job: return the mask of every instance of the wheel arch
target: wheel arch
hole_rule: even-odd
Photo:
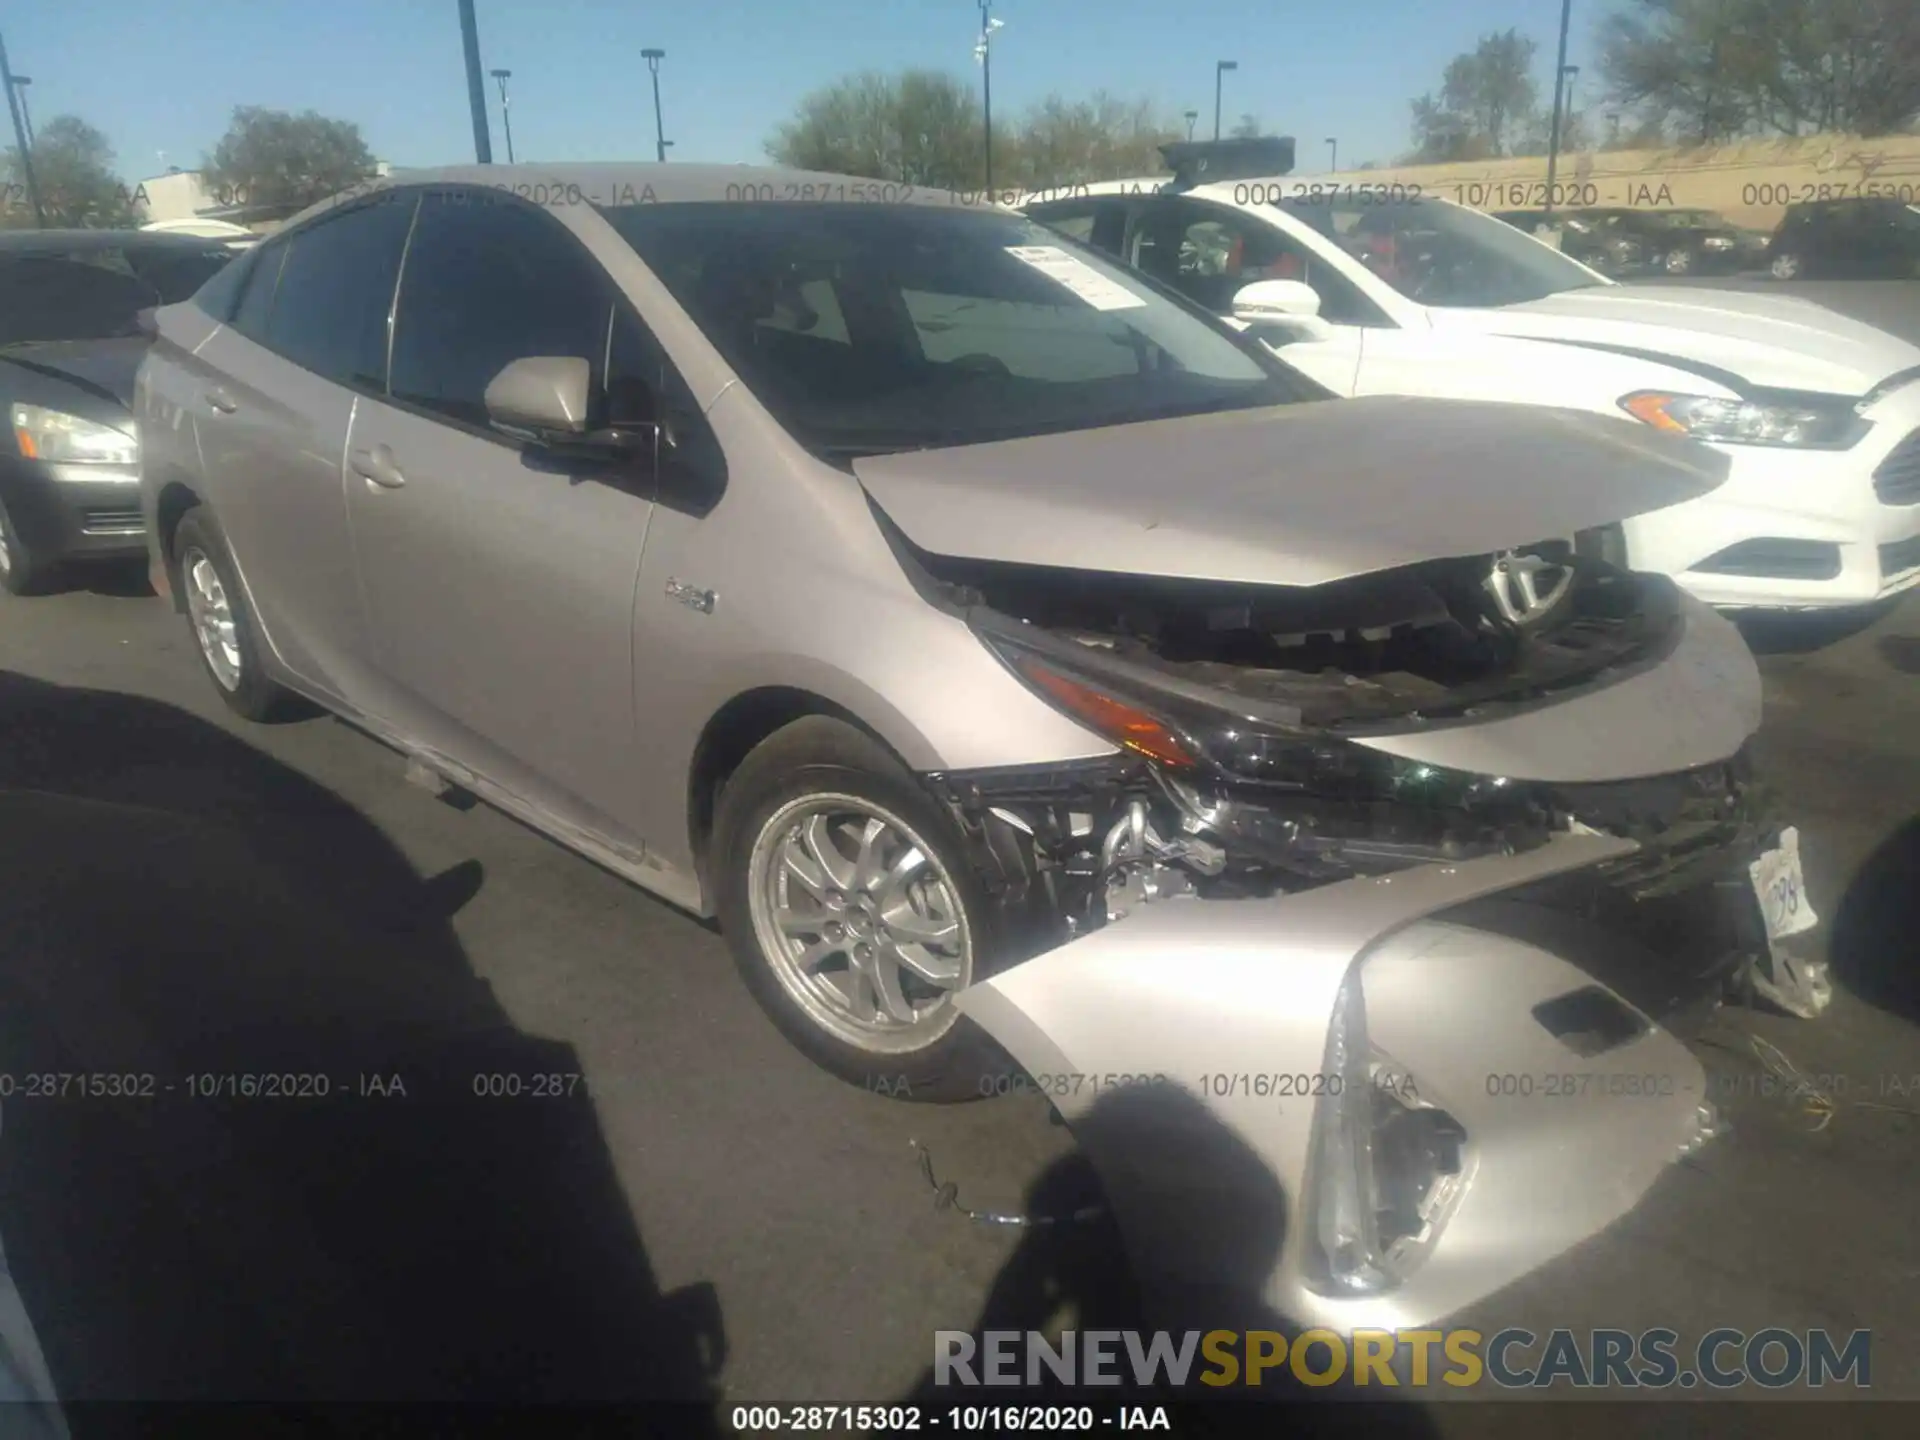
[[[204,505],[202,497],[186,482],[170,478],[161,487],[155,502],[154,525],[155,563],[163,571],[168,584],[164,592],[176,612],[185,613],[185,601],[178,584],[173,553],[175,537],[180,523],[189,512]]]
[[[713,891],[708,852],[721,789],[750,752],[769,737],[801,718],[817,715],[837,719],[870,738],[911,769],[912,762],[888,736],[845,704],[797,684],[762,685],[733,696],[709,718],[696,741],[689,767],[686,816],[690,852],[703,899],[711,904]]]

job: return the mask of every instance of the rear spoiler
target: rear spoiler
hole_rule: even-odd
[[[1175,178],[1166,190],[1177,191],[1212,182],[1272,177],[1291,173],[1295,163],[1295,141],[1293,137],[1236,137],[1218,140],[1173,142],[1159,147],[1164,162]]]

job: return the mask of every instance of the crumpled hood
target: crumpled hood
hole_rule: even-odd
[[[938,555],[1104,572],[1275,585],[1316,585],[1432,559],[1468,556],[1555,538],[1704,495],[1726,478],[1725,456],[1622,418],[1546,407],[1383,396],[1288,405],[857,459],[853,471],[874,501],[917,547]]]
[[[1482,310],[1432,309],[1434,327],[1631,349],[1685,368],[1689,361],[1736,376],[1751,385],[1860,396],[1891,374],[1920,365],[1920,346],[1804,298],[1788,295],[1699,287],[1613,285],[1579,289],[1522,304]]]

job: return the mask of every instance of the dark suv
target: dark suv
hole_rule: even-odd
[[[1777,279],[1787,280],[1820,276],[1860,278],[1908,278],[1920,273],[1920,209],[1897,198],[1869,196],[1791,204],[1767,247],[1768,271]]]
[[[1549,219],[1544,209],[1495,212],[1495,217],[1533,236],[1542,226],[1561,230],[1560,250],[1567,256],[1603,274],[1614,276],[1633,274],[1645,263],[1646,247],[1641,239],[1618,228],[1603,223],[1590,215],[1558,213]]]
[[[1742,268],[1750,255],[1739,230],[1715,212],[1695,209],[1635,210],[1618,208],[1582,211],[1577,218],[1593,226],[1597,236],[1631,238],[1642,247],[1645,269],[1672,275],[1735,272]]]

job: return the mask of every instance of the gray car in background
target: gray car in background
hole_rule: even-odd
[[[1400,1320],[1500,1284],[1630,1207],[1661,1168],[1712,1131],[1697,1064],[1655,1019],[1808,923],[1793,840],[1763,814],[1747,772],[1759,677],[1736,631],[1664,579],[1617,568],[1619,519],[1711,490],[1725,463],[1710,451],[1608,417],[1540,408],[1391,398],[1338,401],[1182,298],[1013,213],[906,186],[780,171],[672,165],[465,169],[397,177],[310,210],[155,322],[136,397],[153,578],[190,622],[206,671],[232,709],[256,720],[314,701],[404,752],[415,775],[473,792],[658,895],[721,924],[747,986],[796,1046],[845,1080],[917,1099],[960,1099],[1038,1083],[1076,1124],[1127,1079],[1170,1081],[1308,1207],[1271,1279],[1275,1300],[1355,1321],[1346,1303],[1424,1276],[1391,1311]],[[1152,1183],[1127,1125],[1084,1129],[1132,1233],[1152,1238],[1178,1185],[1226,1186],[1184,1161]],[[1480,1093],[1474,1069],[1602,1076],[1578,1097]]]

